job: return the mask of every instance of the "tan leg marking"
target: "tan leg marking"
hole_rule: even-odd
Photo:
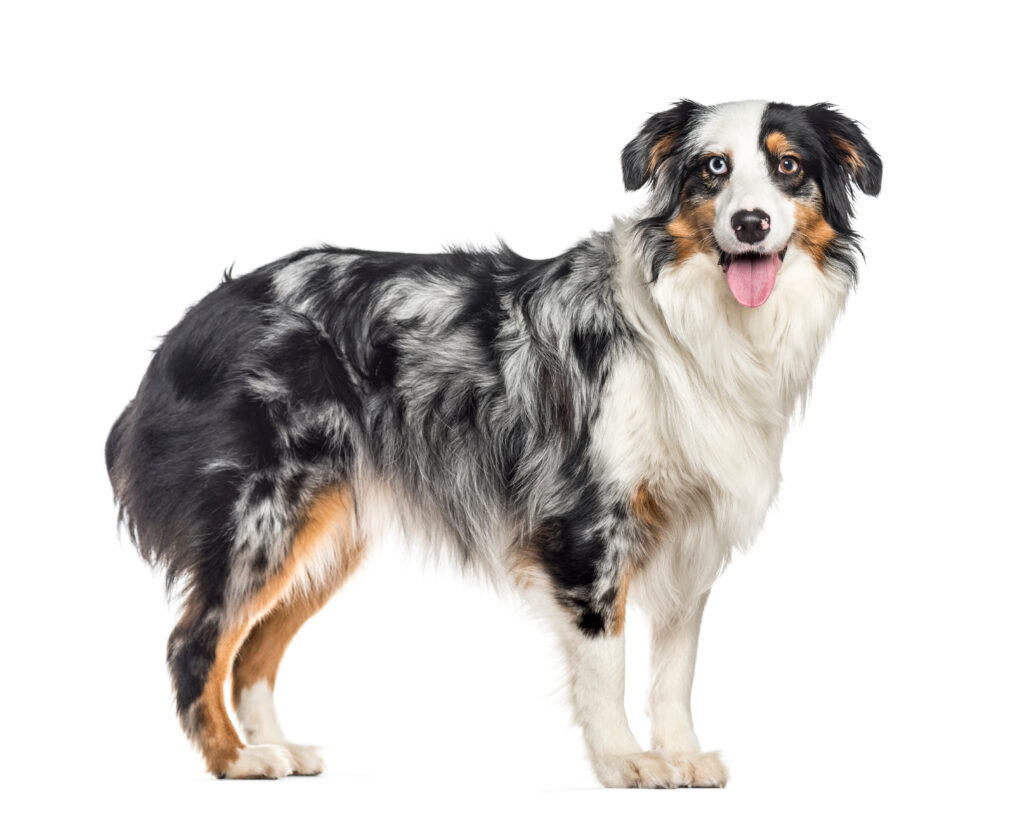
[[[639,484],[630,498],[630,509],[643,530],[646,537],[651,540],[665,523],[666,517],[664,510],[651,493],[648,483],[644,481]],[[629,587],[631,580],[639,565],[636,561],[625,564],[623,569],[615,601],[611,623],[613,635],[618,635],[623,631]],[[638,557],[641,564],[646,556],[641,553]],[[648,542],[647,549],[651,548]]]
[[[237,708],[242,691],[265,679],[272,690],[275,685],[277,672],[286,649],[303,624],[323,607],[359,564],[364,550],[360,547],[340,552],[338,568],[327,583],[322,584],[305,593],[294,593],[283,599],[253,627],[235,657],[232,675],[232,701]]]
[[[322,606],[340,581],[332,584],[330,593],[313,593],[315,600],[299,592],[289,595],[296,576],[334,528],[339,549],[337,574],[348,575],[358,562],[362,552],[361,543],[357,543],[353,534],[351,493],[347,487],[336,487],[319,494],[310,504],[284,563],[257,593],[252,596],[234,616],[234,624],[226,630],[217,645],[214,663],[199,701],[201,721],[199,743],[210,773],[222,776],[244,746],[228,716],[223,693],[224,684],[233,665],[237,668],[236,654],[253,657],[243,661],[244,672],[264,672],[272,666],[272,675],[258,675],[271,680],[287,642],[305,619]],[[264,649],[258,639],[251,650],[238,651],[257,621],[257,629],[263,618],[279,604],[286,611],[295,606],[295,614],[284,612],[277,624],[271,616],[268,632],[273,633]],[[312,610],[295,623],[295,615],[312,606]],[[279,642],[294,624],[294,629],[283,642]]]
[[[627,565],[623,570],[619,580],[619,586],[615,601],[611,623],[611,631],[613,635],[617,636],[621,634],[624,627],[626,608],[629,586],[633,570],[632,565]]]

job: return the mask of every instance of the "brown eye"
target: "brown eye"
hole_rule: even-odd
[[[794,175],[799,169],[799,163],[797,159],[790,156],[786,156],[781,159],[778,166],[779,172],[785,175]]]

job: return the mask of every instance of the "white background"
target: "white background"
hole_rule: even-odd
[[[482,4],[214,5],[4,3],[0,21],[3,422],[4,477],[2,805],[36,813],[95,807],[109,813],[521,813],[865,814],[1020,813],[1022,703],[1020,305],[1022,301],[1018,26],[984,2],[953,14],[939,5],[759,3]],[[824,356],[806,420],[794,429],[785,456],[782,495],[753,551],[736,559],[713,592],[705,620],[693,704],[704,746],[723,749],[734,779],[724,791],[627,792],[597,789],[562,697],[561,670],[551,639],[517,604],[394,547],[380,551],[295,641],[279,679],[281,717],[292,739],[323,744],[329,769],[320,779],[228,783],[210,779],[176,725],[162,654],[173,617],[156,578],[118,535],[101,451],[108,427],[135,389],[159,336],[233,264],[242,272],[299,247],[318,243],[430,252],[452,242],[492,243],[500,236],[525,256],[549,257],[638,203],[622,191],[618,153],[646,118],[685,95],[707,103],[755,97],[802,103],[830,100],[861,121],[886,163],[882,196],[859,204],[866,259],[861,283]],[[646,736],[644,622],[630,614],[628,703],[636,732]]]

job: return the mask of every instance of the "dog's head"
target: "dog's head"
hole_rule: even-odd
[[[625,185],[629,191],[652,185],[649,215],[638,224],[654,279],[665,264],[681,264],[697,255],[707,255],[722,266],[730,290],[738,302],[751,308],[767,301],[786,255],[794,247],[811,256],[822,269],[827,265],[855,279],[856,234],[851,227],[853,183],[870,196],[879,194],[883,164],[857,124],[827,104],[796,106],[778,103],[742,102],[706,107],[685,99],[669,110],[652,116],[621,154]]]

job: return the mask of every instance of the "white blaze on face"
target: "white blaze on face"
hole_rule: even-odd
[[[716,106],[705,120],[696,137],[702,152],[724,154],[730,157],[730,174],[724,189],[717,195],[714,229],[715,238],[721,249],[730,254],[756,252],[768,254],[780,252],[788,244],[794,225],[795,216],[793,204],[772,181],[770,168],[760,139],[763,116],[767,103],[763,101],[745,101]],[[758,209],[768,214],[770,221],[770,231],[762,243],[752,245],[739,241],[732,226],[732,216],[741,211]]]

